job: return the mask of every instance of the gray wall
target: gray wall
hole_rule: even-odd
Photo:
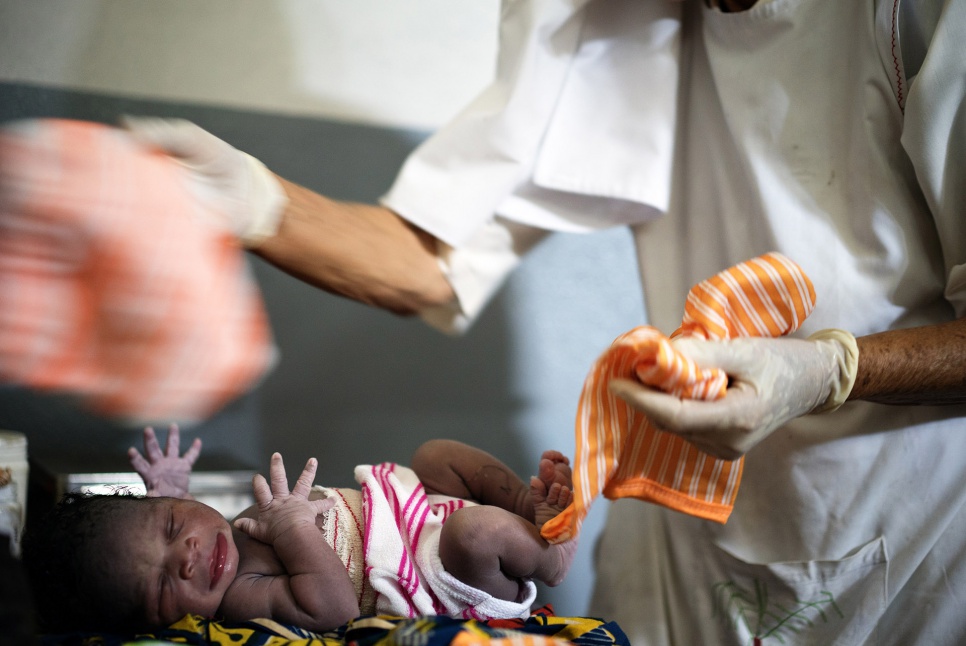
[[[202,435],[209,455],[224,454],[264,469],[271,451],[280,450],[289,464],[299,464],[312,454],[320,459],[318,482],[350,486],[352,465],[386,460],[406,462],[420,442],[437,436],[461,439],[492,451],[522,475],[531,474],[542,450],[553,447],[573,455],[573,418],[582,381],[594,358],[619,334],[645,320],[629,236],[622,229],[584,236],[557,234],[538,247],[518,270],[475,326],[464,337],[446,337],[414,319],[400,318],[314,289],[251,257],[282,357],[276,368],[255,391],[189,433]],[[357,125],[342,122],[67,91],[0,82],[0,122],[23,117],[55,116],[112,122],[122,113],[187,117],[263,161],[279,174],[335,198],[372,202],[386,190],[403,158],[427,133],[417,131]],[[0,390],[0,426],[26,431],[32,454],[68,454],[83,463],[87,454],[122,454],[139,436],[135,429],[122,429],[77,410],[62,401],[7,388]],[[584,613],[592,584],[590,550],[608,504],[602,500],[590,515],[575,566],[563,587],[541,591],[540,602],[552,601],[560,614]]]

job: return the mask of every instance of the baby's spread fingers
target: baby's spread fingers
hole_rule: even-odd
[[[239,518],[234,521],[233,526],[239,530],[246,534],[251,535],[254,530],[256,526],[256,521],[250,518]]]
[[[147,461],[136,448],[132,447],[128,449],[129,461],[136,472],[142,475],[147,472],[151,465]]]
[[[284,465],[281,454],[277,452],[272,455],[270,465],[270,470],[271,492],[276,496],[283,496],[289,493],[287,477],[285,471]]]
[[[313,484],[317,466],[317,460],[314,458],[309,458],[304,469],[298,479],[292,493],[307,498]]]
[[[264,477],[260,474],[256,474],[253,478],[252,482],[253,494],[256,502],[261,510],[269,506],[273,500],[273,496],[272,491]]]
[[[146,456],[149,461],[154,462],[164,457],[153,428],[149,426],[143,430],[143,443]]]
[[[170,457],[177,457],[179,452],[180,442],[180,434],[178,424],[172,423],[168,428],[167,442],[166,455]]]
[[[319,515],[335,507],[337,498],[333,497],[323,499],[315,500],[311,501],[316,514]]]
[[[202,442],[200,438],[195,438],[192,444],[182,457],[189,465],[193,466],[200,454],[202,446]]]

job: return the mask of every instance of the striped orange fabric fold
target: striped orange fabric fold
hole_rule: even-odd
[[[199,201],[189,189],[185,170],[171,158],[144,150],[120,130],[99,124],[64,120],[34,120],[0,128],[0,382],[74,395],[82,404],[104,415],[130,422],[203,419],[249,389],[272,366],[275,351],[262,301],[241,250],[223,224],[225,217]]]
[[[578,405],[576,424],[576,453],[574,463],[574,503],[541,528],[542,535],[554,544],[576,537],[593,500],[602,493],[610,499],[633,497],[702,518],[725,523],[732,510],[741,479],[743,459],[728,461],[712,457],[677,436],[656,430],[645,416],[608,391],[608,383],[615,378],[631,378],[679,397],[712,400],[725,396],[728,376],[717,368],[702,368],[676,351],[670,339],[685,336],[713,339],[759,336],[776,337],[795,331],[814,308],[815,296],[812,284],[798,265],[780,254],[770,253],[736,265],[693,287],[688,294],[682,326],[669,337],[650,326],[638,327],[618,337],[593,366],[585,382]]]

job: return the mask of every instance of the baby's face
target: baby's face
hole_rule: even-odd
[[[127,523],[116,533],[117,554],[116,581],[144,605],[146,620],[153,626],[166,626],[189,613],[214,617],[229,586],[237,573],[238,553],[229,523],[213,508],[198,502],[171,498],[156,498],[146,502],[144,514],[134,523]]]

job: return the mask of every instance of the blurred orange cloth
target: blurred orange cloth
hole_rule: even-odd
[[[188,188],[187,171],[171,158],[139,147],[120,129],[93,123],[62,120],[17,121],[0,129],[0,382],[75,395],[80,403],[101,414],[129,422],[202,420],[253,386],[272,366],[276,354],[261,298],[242,251],[222,223],[225,219],[194,198]]]
[[[704,519],[725,523],[732,510],[743,470],[743,459],[729,461],[712,457],[677,436],[657,430],[644,415],[607,390],[611,378],[634,379],[682,398],[713,400],[725,396],[729,376],[716,367],[700,367],[676,351],[671,339],[683,336],[718,339],[753,336],[780,336],[795,331],[814,308],[815,294],[811,282],[798,265],[781,254],[770,253],[736,265],[693,287],[688,294],[682,326],[668,338],[653,327],[641,326],[621,335],[593,366],[585,382],[577,408],[573,503],[540,529],[549,542],[562,542],[576,537],[593,500],[602,493],[609,499],[633,497]]]

